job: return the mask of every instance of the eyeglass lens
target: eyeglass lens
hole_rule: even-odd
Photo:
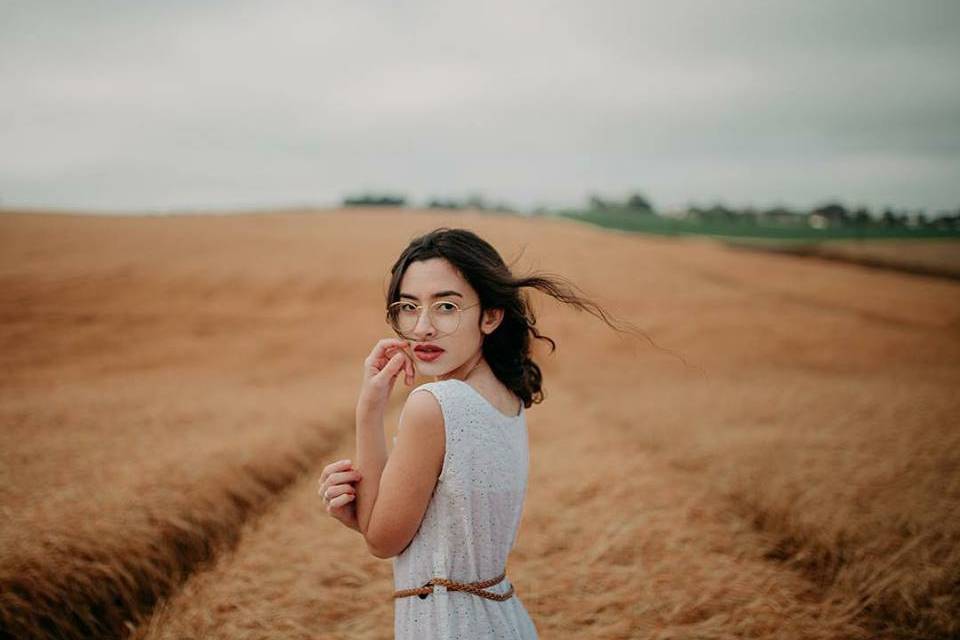
[[[460,309],[455,303],[447,301],[437,301],[427,307],[429,322],[438,333],[446,334],[455,332],[459,326],[460,318]],[[405,301],[399,301],[391,305],[389,309],[389,317],[392,325],[400,334],[409,335],[414,331],[421,314],[421,309],[412,303]]]

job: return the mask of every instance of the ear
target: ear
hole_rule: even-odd
[[[486,335],[490,334],[498,327],[502,320],[504,315],[504,309],[485,309],[481,319],[481,332]]]

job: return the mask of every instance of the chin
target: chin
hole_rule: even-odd
[[[439,377],[447,375],[457,368],[435,362],[428,363],[422,362],[418,362],[416,368],[418,374]]]

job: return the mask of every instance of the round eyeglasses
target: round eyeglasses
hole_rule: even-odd
[[[462,307],[451,301],[439,300],[432,303],[428,308],[428,317],[431,324],[436,330],[438,336],[452,334],[459,328],[462,311],[477,306],[480,302],[467,306]],[[417,339],[413,334],[419,320],[423,306],[415,304],[409,301],[398,301],[389,305],[387,311],[387,320],[395,332],[402,337],[408,339]]]

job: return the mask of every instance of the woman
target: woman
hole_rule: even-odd
[[[322,473],[320,491],[329,514],[363,535],[373,556],[394,559],[395,637],[399,639],[455,638],[537,638],[537,630],[506,574],[506,562],[519,528],[528,475],[528,446],[525,409],[543,400],[541,370],[531,358],[531,336],[556,344],[535,329],[536,320],[522,287],[532,287],[608,321],[601,307],[576,295],[563,279],[539,275],[515,278],[493,246],[469,230],[441,227],[413,240],[396,261],[387,293],[387,320],[398,337],[379,340],[366,359],[356,413],[356,458],[327,464]],[[409,387],[417,374],[434,377],[411,391],[402,410],[393,448],[388,457],[383,428],[384,415],[395,378],[402,372]]]

